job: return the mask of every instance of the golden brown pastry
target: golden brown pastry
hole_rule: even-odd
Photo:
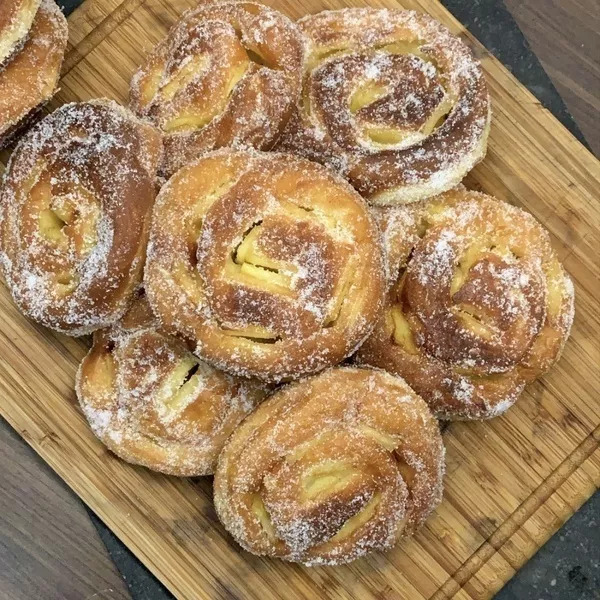
[[[345,175],[364,197],[374,204],[402,204],[426,198],[454,187],[485,154],[490,120],[490,104],[482,69],[464,43],[431,17],[410,11],[356,8],[324,12],[301,19],[299,25],[309,41],[301,101],[278,146],[281,150],[296,153],[331,166]]]
[[[53,95],[56,90],[68,37],[67,22],[60,9],[53,0],[43,0],[33,22],[29,36],[24,45],[0,70],[0,148],[7,146],[13,137],[39,110]],[[0,0],[0,22],[2,18],[2,0]]]
[[[347,563],[375,550],[390,549],[403,536],[412,535],[441,501],[444,464],[444,450],[437,423],[424,402],[401,379],[380,371],[350,368],[338,368],[282,388],[250,415],[233,434],[220,456],[214,482],[214,499],[217,512],[225,527],[242,547],[255,554],[273,556],[310,565]]]
[[[437,415],[445,419],[475,419],[492,417],[502,413],[514,403],[526,383],[544,374],[558,358],[568,336],[573,317],[574,295],[572,283],[552,250],[548,234],[532,216],[517,208],[488,196],[459,187],[429,201],[404,207],[373,209],[382,228],[388,258],[391,287],[383,314],[373,333],[358,352],[357,362],[382,368],[401,376],[426,400]]]
[[[263,5],[251,2],[221,2],[212,4],[202,4],[186,13],[164,41],[157,46],[134,76],[131,85],[131,106],[139,115],[148,117],[165,132],[165,160],[162,170],[168,175],[206,151],[226,146],[241,145],[262,149],[269,149],[281,132],[299,95],[304,40],[296,25],[280,13]]]
[[[384,291],[383,261],[378,229],[360,196],[345,182],[320,165],[289,156],[248,151],[219,150],[180,170],[161,190],[155,206],[144,284],[151,304],[166,329],[194,343],[198,355],[219,368],[237,374],[275,381],[316,372],[341,361],[352,353],[372,329],[382,303]]]
[[[0,69],[3,64],[21,45],[28,35],[37,12],[41,4],[41,0],[0,0]]]
[[[81,335],[112,324],[125,312],[142,276],[151,210],[156,193],[156,171],[161,149],[160,134],[151,126],[139,120],[130,112],[113,102],[95,101],[87,103],[65,105],[42,121],[21,140],[11,158],[0,197],[0,264],[15,301],[24,314],[44,325],[71,335]]]
[[[80,366],[76,388],[81,407],[94,432],[109,449],[126,461],[168,474],[182,476],[199,476],[213,473],[219,453],[232,432],[266,395],[268,388],[254,380],[237,378],[216,370],[198,359],[177,339],[160,332],[157,321],[142,296],[116,326],[95,333],[93,347]]]

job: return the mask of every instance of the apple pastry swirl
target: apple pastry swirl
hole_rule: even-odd
[[[156,194],[156,172],[161,150],[160,134],[152,126],[137,119],[132,113],[110,101],[94,101],[87,103],[65,105],[42,121],[21,140],[10,161],[0,199],[0,264],[15,301],[24,314],[53,329],[73,335],[82,335],[115,322],[125,312],[142,277],[152,204]]]
[[[225,527],[242,547],[255,554],[271,556],[312,565],[347,563],[374,550],[389,549],[403,536],[413,534],[441,500],[444,451],[437,423],[424,402],[401,379],[380,371],[350,368],[338,368],[282,388],[250,415],[233,434],[220,456],[214,482],[214,498],[217,512]]]
[[[267,388],[257,381],[233,377],[217,370],[196,358],[181,341],[162,332],[145,299],[141,296],[117,325],[95,333],[93,347],[80,366],[76,388],[81,407],[94,432],[109,449],[128,462],[141,465],[168,474],[182,476],[199,476],[213,473],[217,458],[226,440],[241,421],[266,396]]]
[[[53,0],[43,0],[34,20],[28,37],[24,44],[0,70],[0,148],[7,146],[23,126],[27,125],[56,91],[68,36],[67,22],[60,9]]]
[[[270,148],[280,133],[299,95],[301,70],[305,42],[296,25],[279,12],[254,2],[219,2],[212,4],[203,4],[187,12],[165,40],[158,45],[132,79],[130,100],[134,111],[151,119],[164,133],[165,152],[163,170],[169,176],[192,159],[209,150],[232,145],[243,145],[265,150]]]
[[[217,367],[236,374],[275,381],[313,373],[340,362],[354,351],[371,330],[382,304],[384,291],[383,258],[378,229],[361,198],[348,184],[318,164],[290,156],[243,151],[223,150],[208,155],[177,172],[161,190],[155,206],[144,282],[151,305],[165,328],[196,345],[195,353]]]
[[[404,207],[374,209],[383,231],[390,270],[390,289],[383,315],[371,336],[359,351],[357,357],[359,363],[383,368],[403,377],[440,417],[448,419],[475,419],[496,416],[512,405],[526,384],[546,372],[559,356],[569,333],[573,317],[574,295],[572,283],[552,250],[548,234],[532,216],[517,208],[488,196],[459,187],[426,202]]]
[[[485,155],[490,118],[490,103],[482,69],[464,43],[431,17],[410,11],[363,9],[356,8],[324,12],[301,19],[298,24],[309,40],[301,100],[280,141],[279,148],[329,165],[344,174],[365,198],[376,204],[402,204],[426,198],[451,188]]]

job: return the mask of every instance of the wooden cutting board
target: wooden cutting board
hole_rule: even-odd
[[[73,382],[78,363],[86,351],[86,342],[58,336],[20,317],[5,287],[0,285],[0,413],[179,599],[292,599],[298,598],[408,600],[455,598],[459,600],[490,598],[597,488],[600,477],[600,406],[597,388],[600,377],[599,203],[600,167],[595,159],[437,2],[430,0],[404,0],[401,6],[429,12],[466,40],[485,65],[495,111],[488,156],[468,179],[467,184],[527,208],[551,231],[556,249],[575,281],[577,297],[575,326],[561,362],[551,373],[532,386],[506,415],[486,423],[454,423],[446,430],[447,468],[445,500],[420,534],[387,554],[377,554],[344,567],[311,569],[254,557],[238,549],[221,527],[211,504],[211,480],[177,480],[127,465],[110,455],[90,432],[76,404]],[[87,0],[70,18],[70,45],[56,104],[105,96],[126,102],[129,78],[147,50],[159,41],[192,0]],[[293,18],[323,9],[351,6],[401,7],[397,0],[266,0]]]

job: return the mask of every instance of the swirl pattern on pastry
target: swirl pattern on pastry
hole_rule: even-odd
[[[180,170],[161,190],[155,206],[144,282],[151,305],[165,328],[196,344],[196,354],[218,367],[233,373],[273,381],[313,373],[338,363],[353,352],[370,332],[382,304],[384,292],[383,261],[379,232],[362,199],[348,184],[320,165],[291,156],[244,151],[220,150]]]
[[[532,216],[517,208],[488,196],[459,187],[426,202],[404,207],[373,209],[383,231],[390,270],[390,290],[382,318],[356,357],[359,363],[379,367],[401,376],[427,401],[434,412],[445,419],[473,419],[494,417],[513,405],[526,383],[545,373],[559,357],[570,330],[573,317],[574,295],[572,283],[552,249],[548,234]]]
[[[0,148],[8,145],[13,137],[53,95],[57,86],[68,37],[67,22],[60,9],[53,0],[43,0],[31,28],[30,34],[22,49],[13,56],[0,72]]]
[[[278,11],[252,2],[222,2],[200,6],[187,12],[164,41],[160,43],[131,80],[131,107],[140,115],[149,117],[165,134],[165,154],[164,173],[169,175],[204,152],[226,146],[242,145],[264,150],[269,149],[278,137],[298,98],[304,49],[304,40],[296,25]]]
[[[230,434],[267,394],[267,388],[257,381],[233,377],[217,370],[196,358],[180,340],[162,333],[144,298],[136,301],[121,322],[109,329],[95,332],[93,347],[80,366],[76,388],[82,409],[94,432],[109,449],[128,462],[142,465],[154,470],[177,476],[196,476],[212,474],[219,454]]]
[[[424,402],[400,379],[384,372],[351,368],[336,368],[312,378],[286,386],[273,395],[245,420],[232,436],[220,456],[214,482],[214,498],[217,512],[225,527],[242,547],[255,554],[273,556],[310,565],[347,563],[374,550],[390,549],[403,535],[412,535],[441,501],[444,451],[437,423]]]
[[[26,38],[32,26],[33,22],[42,0],[0,0],[0,69],[3,64],[19,47]]]
[[[81,335],[112,324],[125,312],[142,276],[152,206],[156,193],[156,172],[161,150],[160,133],[114,102],[95,101],[87,103],[65,105],[44,119],[21,140],[10,161],[0,199],[0,264],[15,301],[24,314],[53,329],[73,335]]]
[[[356,8],[324,12],[301,19],[298,24],[309,40],[301,102],[286,128],[278,147],[282,150],[300,154],[333,167],[345,175],[364,197],[374,204],[399,204],[417,201],[447,190],[457,184],[485,154],[490,120],[490,103],[482,69],[464,43],[431,17],[410,11],[363,9]]]

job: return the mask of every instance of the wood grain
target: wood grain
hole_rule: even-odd
[[[529,388],[516,406],[506,415],[487,423],[455,423],[445,433],[448,463],[445,501],[421,533],[390,553],[375,555],[345,567],[311,569],[253,557],[239,550],[220,527],[211,504],[210,481],[175,480],[123,464],[108,453],[89,431],[74,401],[73,376],[86,344],[50,333],[20,317],[3,286],[0,293],[0,413],[179,598],[195,599],[358,598],[384,598],[388,600],[435,598],[490,598],[599,485],[600,408],[594,388],[600,374],[598,283],[600,272],[596,250],[600,239],[600,218],[596,195],[600,174],[598,162],[492,57],[436,1],[406,0],[403,6],[428,11],[468,41],[485,66],[496,110],[488,157],[467,180],[470,185],[527,208],[550,230],[558,253],[577,284],[577,315],[571,340],[557,369]],[[130,76],[146,51],[157,42],[185,8],[193,4],[191,0],[89,0],[71,16],[71,45],[57,103],[106,96],[125,102]],[[269,0],[292,17],[326,8],[365,4],[359,0]],[[372,0],[369,5],[398,7],[396,0]]]
[[[0,491],[0,597],[4,600],[30,600],[37,598],[47,600],[79,600],[90,598],[97,600],[125,600],[129,598],[126,588],[81,503],[66,513],[65,506],[70,500],[71,492],[55,474],[41,469],[41,460],[0,420],[0,457],[2,468],[2,483]]]
[[[596,155],[600,156],[600,120],[598,116],[600,112],[600,12],[597,0],[548,0],[544,2],[537,0],[506,0],[504,1],[528,39],[532,48],[550,76]]]

